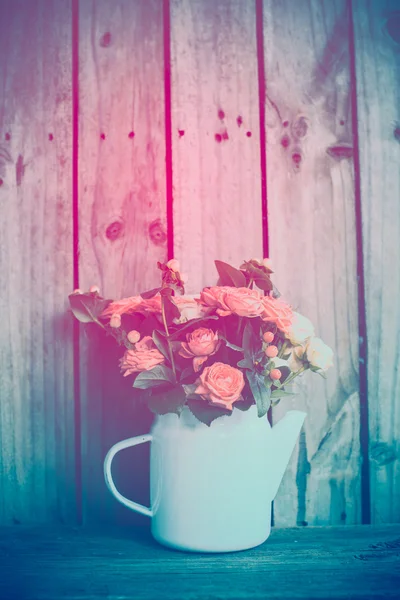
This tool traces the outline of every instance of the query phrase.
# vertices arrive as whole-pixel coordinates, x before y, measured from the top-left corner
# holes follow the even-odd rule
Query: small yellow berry
[[[121,325],[121,316],[118,314],[116,313],[112,315],[110,319],[110,327],[115,328],[119,328]]]
[[[127,335],[127,337],[130,343],[134,344],[138,342],[140,339],[140,334],[139,332],[135,330],[131,330]]]

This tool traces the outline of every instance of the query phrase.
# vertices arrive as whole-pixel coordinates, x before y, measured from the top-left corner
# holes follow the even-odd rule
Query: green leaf
[[[249,382],[250,386],[252,392],[257,406],[258,416],[261,417],[265,415],[268,411],[270,404],[271,389],[266,387],[264,383],[264,378],[257,373],[249,371],[246,371],[246,376]]]
[[[275,299],[279,298],[280,296],[281,298],[281,293],[279,291],[276,287],[277,286],[273,285],[273,294],[272,294]]]
[[[149,370],[140,372],[137,376],[133,384],[134,388],[144,389],[156,386],[164,385],[167,382],[175,384],[175,380],[173,371],[164,365],[158,365],[153,368]]]
[[[151,395],[147,402],[148,407],[153,413],[161,415],[171,413],[180,414],[181,411],[185,403],[186,395],[182,386],[180,384],[160,390],[161,389],[153,390]]]
[[[165,313],[165,317],[167,322],[167,325],[170,326],[175,318],[178,319],[180,318],[180,313],[179,309],[175,303],[173,302],[172,298],[168,296],[164,296],[163,300]]]
[[[189,396],[186,403],[193,415],[200,421],[210,427],[211,422],[217,418],[224,416],[229,416],[233,413],[231,410],[218,407],[210,405],[206,400],[202,399],[195,399]]]
[[[218,272],[221,282],[223,286],[246,287],[246,279],[243,273],[239,270],[224,262],[216,260],[214,262]]]
[[[240,347],[232,343],[227,339],[225,335],[220,332],[219,333],[219,338],[223,340],[228,347],[236,351],[238,351],[243,352],[243,348]]]
[[[158,293],[160,292],[162,288],[160,287],[158,287],[142,293],[139,295],[144,299],[149,299],[153,297]]]
[[[269,291],[273,289],[273,285],[271,281],[267,275],[263,277],[257,277],[254,279],[254,283],[261,289],[265,291]]]
[[[152,334],[152,338],[154,343],[158,349],[163,355],[167,360],[171,360],[168,344],[166,338],[162,337],[158,331],[154,330]]]
[[[311,366],[309,367],[311,371],[316,373],[318,374],[325,379],[327,379],[327,376],[325,372],[317,367],[313,366]]]
[[[283,391],[285,390],[277,389],[279,390],[274,390],[271,394],[271,399],[274,399],[283,397],[297,395],[293,392],[294,393]]]
[[[246,358],[254,359],[253,358],[260,348],[261,344],[261,339],[258,337],[256,335],[251,324],[250,320],[248,320],[245,326],[243,334],[242,343],[244,353]]]
[[[111,304],[112,300],[107,300],[100,297],[96,294],[70,294],[69,297],[70,306],[73,314],[80,322],[85,323],[94,322],[102,326],[98,318],[108,305]]]
[[[248,369],[253,370],[253,365],[254,367],[252,360],[251,360],[247,358],[240,360],[237,364],[237,366],[244,369]]]
[[[250,406],[254,405],[254,397],[250,397],[244,398],[242,395],[242,399],[237,401],[233,405],[234,408],[237,408],[242,411],[247,411],[250,407]]]
[[[187,378],[194,375],[194,372],[192,367],[186,367],[182,372],[180,376],[180,381],[183,381]]]

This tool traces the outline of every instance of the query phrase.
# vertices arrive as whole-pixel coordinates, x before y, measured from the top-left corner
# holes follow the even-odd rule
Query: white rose
[[[324,371],[333,366],[333,352],[331,348],[324,343],[321,339],[317,337],[311,338],[306,347],[306,356],[311,365]]]
[[[288,366],[292,372],[298,372],[303,365],[302,359],[304,355],[305,349],[303,346],[297,346],[292,348],[291,347],[290,355],[287,361]]]
[[[203,317],[205,313],[204,312],[204,307],[196,302],[194,298],[200,298],[199,294],[195,295],[174,296],[174,301],[177,305],[179,309],[181,315],[179,319],[174,319],[174,324],[182,324],[187,322],[187,321]]]
[[[309,319],[298,313],[293,311],[293,319],[292,324],[286,336],[290,341],[294,345],[303,344],[306,340],[314,335],[314,327]]]
[[[180,270],[180,265],[178,260],[176,259],[170,259],[166,264],[166,266],[175,272],[179,272]]]

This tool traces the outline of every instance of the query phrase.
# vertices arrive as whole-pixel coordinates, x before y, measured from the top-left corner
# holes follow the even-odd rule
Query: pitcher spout
[[[271,501],[275,498],[285,471],[288,464],[305,419],[306,413],[302,411],[292,410],[287,412],[285,416],[272,428],[272,435],[273,461],[271,467],[270,482],[271,480]]]

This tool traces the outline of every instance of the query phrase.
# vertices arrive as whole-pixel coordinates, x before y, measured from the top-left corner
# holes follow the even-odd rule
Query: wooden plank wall
[[[264,38],[266,86],[267,172],[270,254],[276,274],[275,278],[278,289],[298,311],[311,319],[319,336],[335,350],[335,369],[330,371],[326,381],[307,372],[299,383],[300,395],[279,404],[274,410],[274,420],[280,419],[289,407],[301,407],[308,413],[297,450],[293,455],[274,505],[275,524],[285,526],[312,523],[317,525],[356,523],[361,520],[360,481],[359,405],[356,237],[352,153],[342,150],[352,148],[352,116],[350,108],[349,13],[346,2],[339,0],[324,3],[301,0],[297,2],[264,0]]]
[[[117,0],[113,2],[81,2],[79,6],[79,102],[79,267],[81,288],[88,290],[92,284],[98,284],[104,296],[114,298],[134,295],[158,285],[157,261],[165,261],[167,257],[167,224],[166,207],[164,81],[163,52],[163,15],[158,0],[147,1]],[[86,522],[99,520],[129,522],[144,520],[126,510],[104,489],[103,462],[106,452],[115,442],[149,429],[152,415],[145,407],[135,405],[130,396],[132,383],[120,376],[118,368],[119,349],[93,331],[94,338],[86,340],[83,332],[81,343],[81,378],[83,465],[83,517]],[[117,456],[115,463],[117,482],[122,492],[145,503],[149,493],[145,466],[149,448],[142,446]],[[118,469],[125,477],[118,477]]]
[[[2,319],[0,340],[0,523],[24,523],[34,521],[75,521],[75,468],[72,322],[66,313],[73,277],[71,181],[71,103],[71,2],[52,0],[7,0],[0,3],[0,204],[0,265],[1,281],[0,304]]]
[[[187,293],[197,293],[204,285],[216,285],[215,257],[240,267],[244,259],[263,255],[260,144],[256,33],[256,15],[253,3],[240,0],[203,0],[197,3],[186,0],[171,0],[171,67],[173,183],[174,187],[174,249],[182,264],[182,270],[189,275]]]
[[[360,193],[362,216],[363,253],[366,301],[368,400],[369,422],[369,446],[371,493],[371,520],[375,523],[400,521],[400,304],[398,300],[400,292],[400,107],[400,3],[395,0],[366,3],[356,0],[354,4],[355,58],[357,92],[358,132],[360,183]]]
[[[74,395],[72,322],[65,313],[67,296],[77,279],[82,290],[96,283],[107,298],[133,295],[158,283],[156,261],[175,255],[189,275],[188,294],[215,283],[214,257],[239,265],[244,258],[261,257],[269,245],[277,287],[299,311],[313,319],[318,334],[335,349],[335,367],[325,381],[307,373],[300,381],[299,395],[273,409],[273,422],[294,406],[306,409],[308,418],[273,507],[276,526],[346,524],[370,520],[385,522],[400,521],[398,342],[394,332],[399,330],[398,291],[398,246],[391,245],[399,230],[399,75],[398,2],[254,0],[121,0],[107,1],[7,0],[0,4],[0,201],[7,217],[0,224],[0,267],[4,282],[0,302],[6,316],[0,341],[0,486],[0,522],[76,520],[83,512],[83,522],[148,523],[116,502],[105,487],[101,465],[106,451],[115,441],[149,431],[153,414],[131,400],[131,383],[118,373],[119,349],[93,327],[81,328],[78,355],[80,397]],[[123,452],[115,461],[115,478],[122,493],[148,504],[148,446]],[[78,237],[78,254],[73,257],[73,216]],[[16,309],[19,298],[29,298],[29,310]],[[80,420],[74,427],[74,403],[78,401]]]

